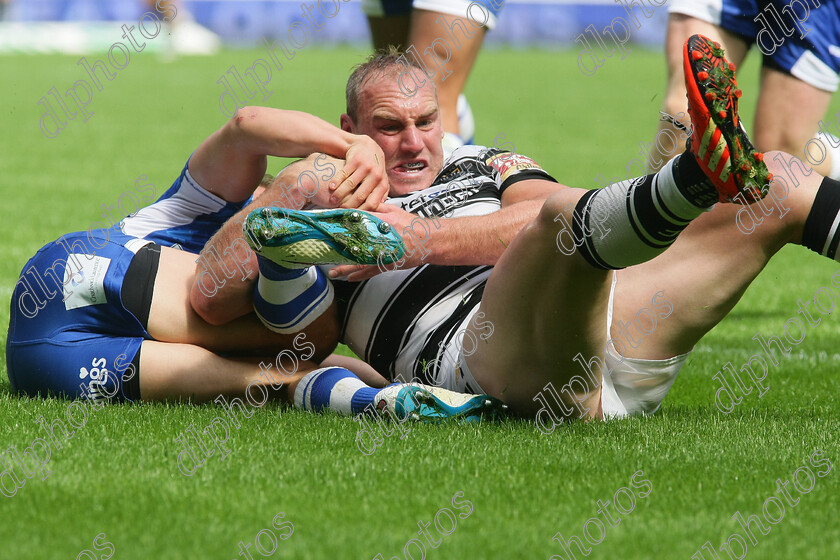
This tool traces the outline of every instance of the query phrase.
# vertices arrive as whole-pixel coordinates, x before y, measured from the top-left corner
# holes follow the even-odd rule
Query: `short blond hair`
[[[347,81],[346,90],[346,112],[353,122],[357,122],[358,111],[362,89],[368,80],[377,75],[398,74],[407,69],[412,69],[423,73],[423,68],[412,58],[392,45],[385,48],[375,52],[363,62],[356,65]]]

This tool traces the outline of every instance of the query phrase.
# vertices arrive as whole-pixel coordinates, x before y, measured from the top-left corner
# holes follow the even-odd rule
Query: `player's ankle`
[[[717,190],[698,163],[694,154],[687,150],[674,159],[672,171],[675,183],[681,194],[690,202],[700,208],[708,208],[717,202],[719,198]]]

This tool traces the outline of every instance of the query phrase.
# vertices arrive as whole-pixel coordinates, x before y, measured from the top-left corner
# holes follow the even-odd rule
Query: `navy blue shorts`
[[[174,247],[197,253],[222,224],[248,202],[230,203],[208,192],[190,176],[187,163],[176,181],[158,200],[109,228],[93,228],[64,236],[44,246],[23,268],[13,293],[6,349],[7,370],[13,391],[32,396],[59,395],[109,401],[133,401],[139,399],[139,353],[143,340],[153,340],[146,329],[161,246]]]
[[[742,36],[750,44],[755,43],[764,56],[764,65],[787,73],[819,89],[831,92],[838,90],[840,67],[840,3],[833,0],[819,2],[816,8],[813,0],[671,0],[669,12],[685,14],[718,26],[728,31]]]
[[[102,241],[102,246],[91,249],[86,231],[67,235],[47,245],[26,263],[12,295],[9,332],[6,345],[7,368],[12,390],[30,396],[62,395],[74,398],[113,401],[132,401],[139,398],[139,380],[137,374],[140,347],[143,340],[151,339],[146,329],[157,263],[153,248],[160,248],[149,241],[134,242],[127,245],[112,240]],[[143,255],[149,266],[134,266],[130,282],[126,281],[128,271],[137,252]]]

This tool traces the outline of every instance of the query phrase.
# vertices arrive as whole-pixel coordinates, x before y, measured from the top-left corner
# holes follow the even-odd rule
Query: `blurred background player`
[[[180,0],[145,0],[145,8],[149,11],[157,13],[163,24],[163,29],[161,34],[163,45],[161,52],[161,59],[165,62],[173,62],[178,55],[211,55],[221,51],[221,40],[217,35],[197,23],[191,13],[185,8]]]
[[[821,121],[840,82],[840,7],[837,0],[820,2],[813,0],[673,0],[670,4],[666,43],[668,82],[662,111],[672,116],[685,111],[686,103],[682,68],[683,44],[693,34],[703,34],[720,43],[731,62],[740,67],[750,47],[755,43],[763,56],[758,100],[751,138],[759,151],[781,150],[796,156],[824,175],[840,180],[840,147],[835,120]],[[647,167],[654,171],[660,168],[674,154],[664,153],[655,141]],[[673,123],[662,120],[658,133],[678,132]],[[683,124],[688,124],[688,115],[684,114]]]
[[[494,28],[504,0],[478,0],[474,2],[467,0],[363,0],[362,7],[368,18],[375,51],[393,44],[413,56],[436,85],[444,132],[443,146],[445,158],[460,145],[473,143],[474,137],[474,119],[469,105],[462,92],[483,42],[486,31]]]

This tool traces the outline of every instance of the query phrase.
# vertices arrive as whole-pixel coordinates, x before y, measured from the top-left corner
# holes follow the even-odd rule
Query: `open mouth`
[[[404,163],[394,168],[398,171],[406,173],[415,173],[421,171],[427,167],[426,163],[418,160],[419,161],[412,161]]]

